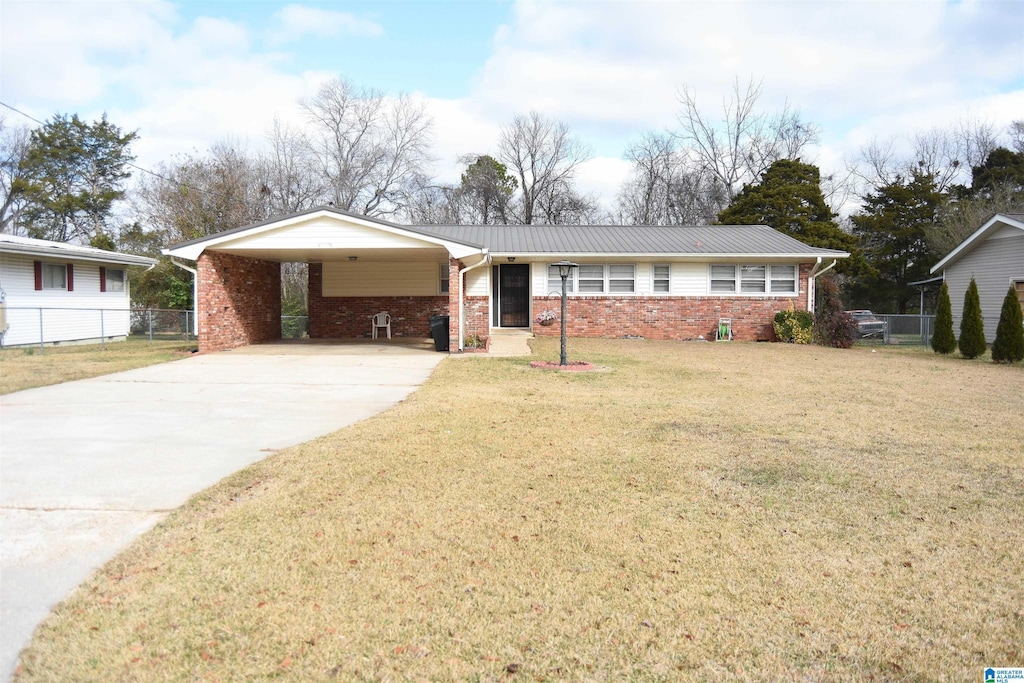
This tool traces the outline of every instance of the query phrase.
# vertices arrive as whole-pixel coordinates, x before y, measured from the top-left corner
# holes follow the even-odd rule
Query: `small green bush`
[[[941,354],[950,354],[956,349],[956,339],[954,335],[951,305],[947,284],[943,282],[940,289],[938,298],[935,321],[935,328],[932,336],[931,345],[934,351]]]
[[[973,277],[965,294],[958,346],[961,354],[964,358],[973,359],[983,355],[987,349],[987,344],[984,334],[984,326],[978,290]]]
[[[800,344],[810,344],[812,337],[813,317],[810,312],[802,310],[794,310],[791,303],[789,310],[777,312],[774,317],[773,325],[776,336],[781,341]]]
[[[995,340],[992,346],[992,361],[997,362],[1015,363],[1024,360],[1024,325],[1020,301],[1012,284],[1004,298]]]

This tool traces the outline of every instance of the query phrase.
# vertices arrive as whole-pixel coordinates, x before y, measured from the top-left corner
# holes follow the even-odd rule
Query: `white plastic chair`
[[[378,328],[386,328],[387,334],[387,338],[391,340],[391,317],[387,312],[382,312],[372,316],[372,339],[376,339],[378,335]]]

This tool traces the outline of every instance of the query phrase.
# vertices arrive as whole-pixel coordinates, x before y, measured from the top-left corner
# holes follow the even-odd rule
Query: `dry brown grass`
[[[198,496],[94,577],[50,617],[24,655],[18,681],[465,680],[744,680],[756,681],[977,680],[983,667],[1024,661],[1024,464],[1021,459],[1023,368],[942,358],[926,352],[741,344],[690,344],[635,341],[572,341],[571,355],[608,367],[608,371],[572,375],[528,370],[527,359],[470,359],[442,364],[422,391],[379,417],[275,455]],[[558,356],[552,340],[538,340],[541,359]]]
[[[130,339],[122,342],[109,342],[104,350],[100,344],[48,347],[43,351],[36,347],[9,348],[0,350],[0,395],[26,389],[93,377],[175,360],[190,353],[195,346],[195,342],[175,341],[154,341]]]

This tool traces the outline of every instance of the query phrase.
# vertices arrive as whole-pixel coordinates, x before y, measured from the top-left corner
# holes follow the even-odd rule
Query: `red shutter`
[[[100,287],[100,292],[106,292],[106,267],[99,267]]]
[[[67,271],[67,291],[70,292],[74,290],[73,264],[68,263],[66,267]]]
[[[43,289],[42,274],[42,263],[39,261],[34,261],[34,287],[37,292]]]

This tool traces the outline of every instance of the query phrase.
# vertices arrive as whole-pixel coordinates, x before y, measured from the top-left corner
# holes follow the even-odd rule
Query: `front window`
[[[736,293],[736,267],[732,265],[711,265],[711,276],[710,291],[713,293]]]
[[[42,285],[43,289],[67,290],[67,269],[65,265],[44,263],[42,266]]]
[[[604,280],[605,266],[602,264],[583,264],[578,267],[578,271],[579,293],[602,293],[605,291],[604,286]]]
[[[766,271],[766,266],[748,265],[744,265],[740,267],[741,279],[741,292],[746,293],[764,293],[766,290],[766,281],[765,277]]]
[[[106,291],[113,292],[123,292],[125,289],[125,271],[120,269],[108,269],[105,271],[106,283]]]
[[[560,275],[558,266],[552,265],[548,265],[547,270],[547,275],[548,291],[549,295],[560,296],[561,294],[562,280]],[[574,276],[571,271],[566,280],[566,292],[571,294],[574,290]]]
[[[635,291],[635,265],[631,264],[613,264],[609,266],[609,293],[631,293]]]
[[[653,264],[653,291],[656,293],[670,293],[671,268],[669,264]]]
[[[770,268],[770,285],[772,293],[788,293],[792,294],[797,292],[797,267],[794,265],[772,265]]]
[[[445,294],[449,293],[449,266],[447,263],[439,264],[439,291],[441,294]]]

